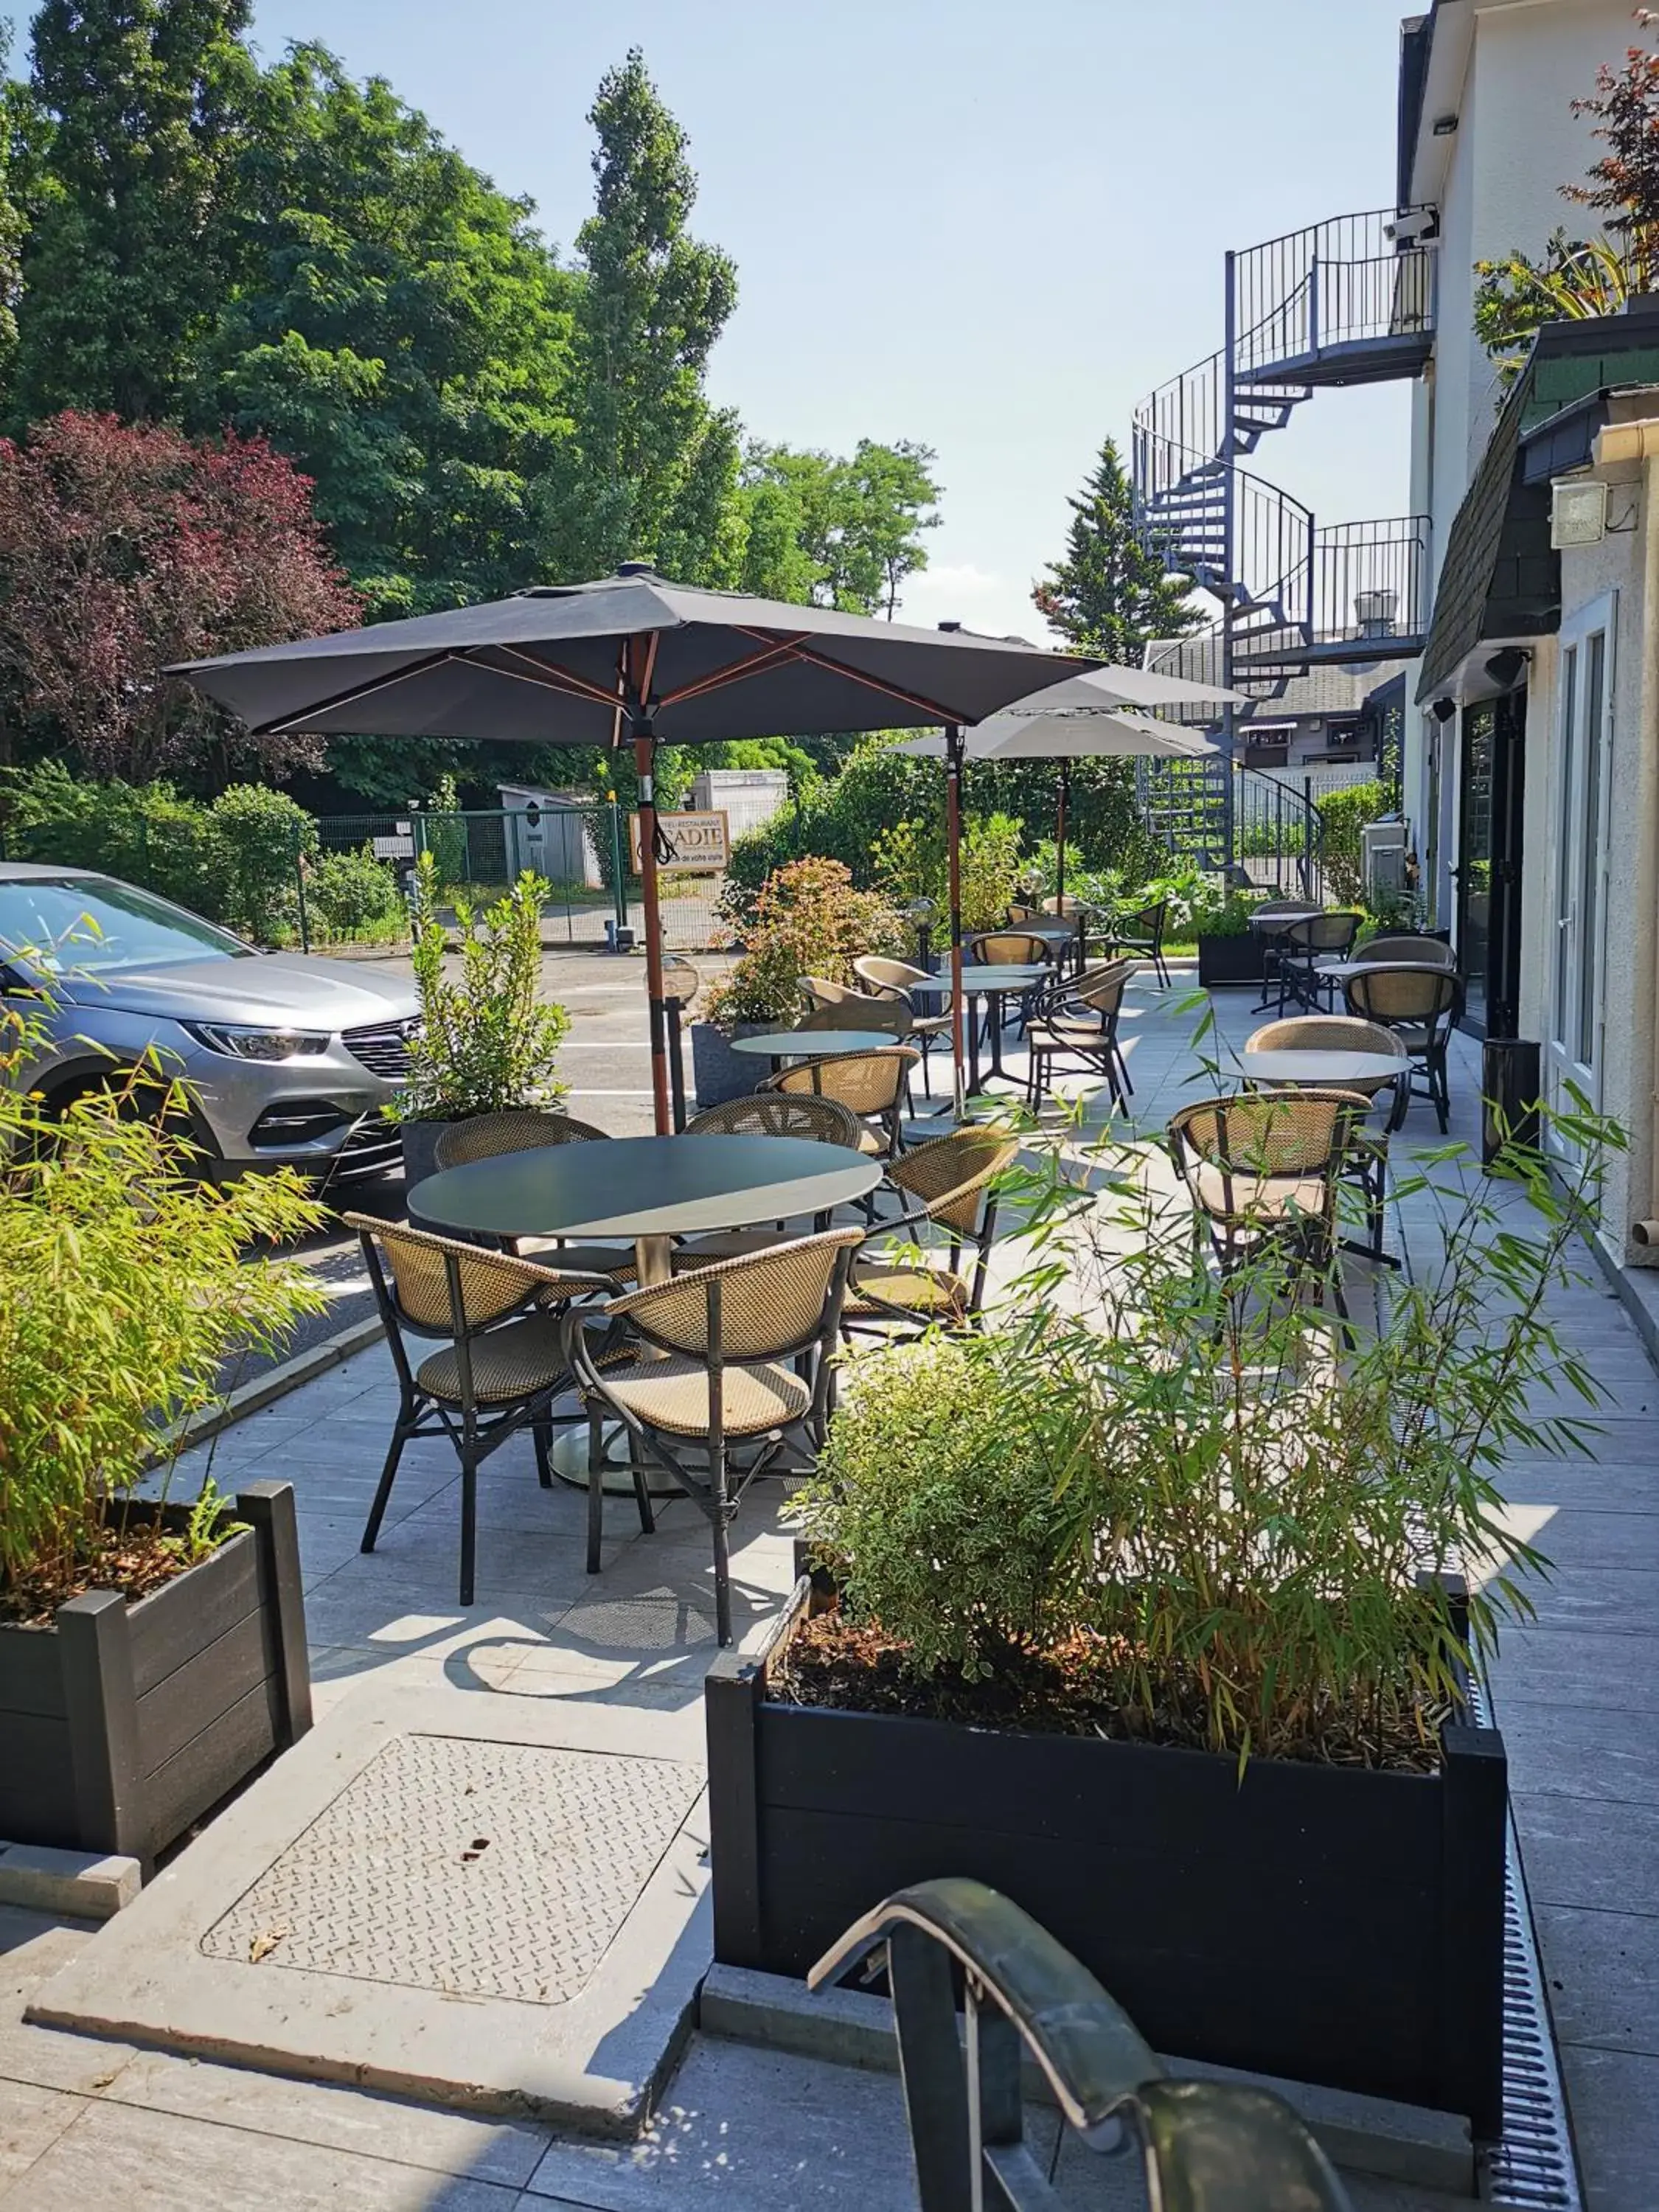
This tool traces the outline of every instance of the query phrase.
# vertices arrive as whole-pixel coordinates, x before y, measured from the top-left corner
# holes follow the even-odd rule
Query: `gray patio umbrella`
[[[951,629],[930,630],[676,584],[637,562],[597,582],[534,587],[505,599],[179,665],[173,670],[240,716],[255,737],[305,733],[517,741],[547,745],[633,746],[638,772],[653,1089],[659,1131],[670,1126],[657,872],[659,851],[652,761],[657,743],[690,744],[744,737],[974,723],[1043,685],[1100,664]]]

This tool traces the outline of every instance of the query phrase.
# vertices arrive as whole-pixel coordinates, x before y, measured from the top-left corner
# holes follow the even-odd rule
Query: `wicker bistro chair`
[[[950,1010],[920,1012],[916,1001],[927,994],[938,998],[944,987],[939,977],[907,962],[880,956],[864,956],[854,961],[854,970],[868,995],[867,1003],[890,1006],[902,1004],[908,1017],[904,1038],[915,1043],[922,1054],[923,1088],[931,1093],[929,1066],[931,1048],[936,1041],[951,1037],[953,1019]]]
[[[444,1170],[538,1148],[593,1140],[610,1141],[607,1133],[572,1115],[526,1107],[473,1117],[450,1125],[439,1136],[434,1150],[436,1167]],[[544,1249],[557,1250],[561,1267],[611,1276],[619,1283],[633,1282],[636,1273],[635,1253],[631,1246],[572,1246],[558,1242]],[[518,1240],[508,1240],[507,1249],[517,1251]]]
[[[1036,1113],[1058,1061],[1068,1058],[1106,1079],[1114,1102],[1125,1109],[1133,1088],[1116,1034],[1123,995],[1133,966],[1127,957],[1090,967],[1079,976],[1050,985],[1036,994],[1025,1037],[1030,1055],[1029,1104]]]
[[[1267,1243],[1283,1246],[1291,1283],[1305,1270],[1331,1285],[1339,1313],[1346,1325],[1347,1309],[1339,1272],[1334,1269],[1336,1195],[1354,1123],[1364,1111],[1364,1102],[1352,1093],[1299,1088],[1240,1093],[1194,1103],[1178,1112],[1167,1126],[1167,1137],[1174,1163],[1193,1200],[1196,1234],[1207,1237],[1224,1278]]]
[[[1353,958],[1382,963],[1420,964],[1440,967],[1455,972],[1457,957],[1453,947],[1442,939],[1416,933],[1401,933],[1377,936],[1356,950]]]
[[[827,1097],[848,1108],[861,1124],[858,1149],[871,1157],[892,1158],[902,1150],[902,1107],[909,1073],[921,1056],[916,1047],[896,1044],[893,1048],[801,1061],[766,1079],[759,1087],[763,1091]]]
[[[1255,908],[1249,917],[1250,926],[1262,945],[1263,993],[1260,1005],[1263,1009],[1278,985],[1284,932],[1290,923],[1322,912],[1316,903],[1307,900],[1281,896],[1264,901]]]
[[[1450,1035],[1462,1018],[1464,986],[1457,975],[1419,968],[1386,968],[1349,977],[1344,985],[1347,1011],[1356,1018],[1388,1028],[1402,1042],[1408,1055],[1413,1084],[1420,1073],[1424,1092],[1433,1104],[1441,1133],[1448,1131],[1449,1110],[1447,1054]]]
[[[1018,1139],[987,1125],[969,1125],[917,1146],[891,1167],[886,1182],[902,1201],[900,1214],[882,1219],[866,1236],[853,1261],[841,1318],[844,1334],[915,1335],[935,1325],[968,1326],[981,1309],[997,1212],[996,1182],[1018,1155]],[[945,1251],[917,1242],[917,1232],[928,1226],[948,1232]],[[971,1277],[962,1273],[964,1246],[976,1255]]]
[[[1112,956],[1149,960],[1159,987],[1168,988],[1171,980],[1164,950],[1168,914],[1168,902],[1161,901],[1121,913],[1112,923],[1106,940]]]
[[[1374,1109],[1376,1095],[1384,1089],[1393,1093],[1382,1121],[1357,1121],[1351,1127],[1342,1175],[1361,1191],[1366,1206],[1367,1243],[1362,1249],[1365,1255],[1393,1265],[1397,1264],[1382,1249],[1389,1139],[1403,1123],[1410,1097],[1410,1063],[1405,1042],[1395,1032],[1379,1024],[1345,1016],[1309,1016],[1275,1020],[1261,1027],[1247,1039],[1244,1050],[1325,1050],[1372,1054],[1397,1060],[1399,1074],[1357,1093]]]
[[[1349,954],[1364,917],[1354,912],[1321,912],[1291,920],[1278,935],[1278,1009],[1282,1015],[1287,998],[1316,1012],[1322,993],[1333,988],[1317,964],[1322,960],[1344,958]]]
[[[462,1486],[459,1600],[471,1605],[475,1586],[477,1483],[479,1465],[512,1436],[529,1427],[542,1486],[551,1486],[549,1448],[555,1400],[574,1387],[568,1346],[595,1322],[590,1300],[614,1296],[617,1285],[605,1275],[559,1269],[352,1212],[343,1219],[357,1231],[399,1384],[400,1408],[360,1547],[366,1553],[374,1549],[405,1444],[414,1437],[447,1434],[461,1459]],[[648,1533],[655,1523],[642,1475],[635,1484],[642,1528]],[[415,1365],[405,1339],[437,1339],[442,1346]],[[611,1346],[589,1346],[591,1364],[603,1365]]]
[[[578,1314],[566,1319],[568,1356],[580,1382],[589,1413],[590,1469],[587,1567],[598,1571],[602,1525],[605,1420],[618,1417],[626,1426],[637,1464],[663,1466],[703,1512],[713,1527],[717,1635],[722,1647],[732,1642],[728,1533],[743,1492],[757,1476],[775,1468],[791,1440],[799,1440],[809,1466],[823,1438],[834,1350],[849,1261],[863,1232],[846,1228],[786,1243],[757,1255],[732,1260],[613,1299],[605,1310],[607,1321],[623,1322],[658,1354],[618,1366],[597,1361]]]
[[[829,1097],[761,1091],[708,1109],[688,1124],[685,1134],[778,1135],[860,1150],[862,1125],[850,1109]],[[754,1228],[689,1237],[676,1247],[672,1263],[676,1271],[706,1266],[715,1261],[765,1249],[808,1232],[781,1222],[773,1228]],[[817,1217],[812,1226],[821,1231],[830,1226],[828,1214]]]
[[[1048,939],[1030,936],[1015,929],[975,933],[963,940],[963,958],[967,963],[990,966],[1037,964],[1058,968],[1057,948]],[[1025,1027],[1034,994],[1029,989],[1018,994],[1018,1021],[1021,1030]],[[981,1037],[988,1038],[992,1019],[988,1000],[981,1017]]]

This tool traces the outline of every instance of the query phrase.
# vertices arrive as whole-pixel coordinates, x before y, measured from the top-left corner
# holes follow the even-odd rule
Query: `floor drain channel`
[[[1584,2212],[1583,2200],[1530,1916],[1513,1819],[1507,1823],[1504,1945],[1503,2130],[1500,2140],[1480,2149],[1480,2194],[1485,2202],[1517,2212]],[[1471,1718],[1479,1725],[1491,1725],[1491,1706],[1483,1684],[1471,1687]]]

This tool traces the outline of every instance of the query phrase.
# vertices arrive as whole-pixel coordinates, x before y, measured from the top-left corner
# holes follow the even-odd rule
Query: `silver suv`
[[[418,1028],[418,1001],[411,981],[366,964],[255,951],[228,931],[149,893],[90,871],[0,861],[0,1001],[42,1018],[49,1042],[27,1074],[54,1110],[155,1049],[164,1071],[189,1084],[196,1136],[215,1175],[283,1164],[331,1179],[379,1172],[398,1159],[398,1133],[380,1113],[407,1073],[409,1037]]]

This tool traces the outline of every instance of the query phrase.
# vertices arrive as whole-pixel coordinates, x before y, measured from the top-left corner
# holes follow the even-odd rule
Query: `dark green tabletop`
[[[1046,979],[1054,979],[1055,971],[1045,963],[964,964],[962,979],[963,993],[969,995],[1021,992]],[[947,987],[950,981],[948,969],[942,978]]]
[[[844,1055],[896,1048],[902,1041],[895,1032],[819,1030],[772,1032],[730,1039],[731,1048],[735,1052],[778,1059],[797,1055],[812,1058]]]
[[[494,1236],[560,1237],[580,1240],[658,1237],[743,1228],[822,1212],[862,1197],[881,1180],[880,1164],[842,1147],[800,1139],[757,1135],[683,1135],[576,1142],[500,1156],[440,1172],[417,1184],[409,1194],[409,1214],[420,1226]]]

